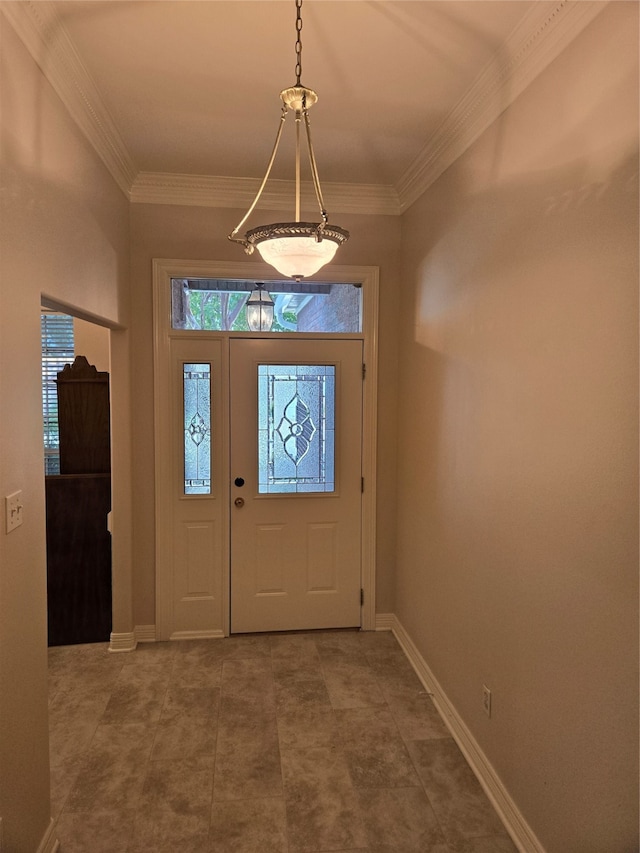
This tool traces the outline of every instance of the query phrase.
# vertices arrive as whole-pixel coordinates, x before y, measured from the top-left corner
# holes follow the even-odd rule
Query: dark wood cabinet
[[[107,641],[111,631],[111,537],[107,530],[107,516],[111,503],[110,474],[90,474],[74,475],[67,474],[45,477],[46,500],[47,548],[48,638],[49,646]]]
[[[60,474],[110,474],[110,424],[109,373],[100,371],[90,364],[84,356],[77,356],[73,365],[67,365],[58,375],[57,383],[60,448]]]
[[[112,621],[111,586],[111,538],[107,528],[107,516],[111,507],[109,374],[98,371],[79,355],[73,365],[68,365],[57,376],[60,442],[60,475],[45,477],[47,537],[48,635],[50,646],[107,641],[110,636]]]

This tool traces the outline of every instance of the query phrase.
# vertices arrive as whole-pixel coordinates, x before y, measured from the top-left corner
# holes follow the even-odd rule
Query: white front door
[[[232,633],[361,626],[362,341],[231,339],[230,344],[230,464],[231,623]]]

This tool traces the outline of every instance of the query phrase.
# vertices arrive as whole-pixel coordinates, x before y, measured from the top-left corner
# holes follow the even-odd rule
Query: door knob
[[[235,499],[234,503],[236,507],[240,508],[244,506],[244,499],[241,497],[239,497]]]

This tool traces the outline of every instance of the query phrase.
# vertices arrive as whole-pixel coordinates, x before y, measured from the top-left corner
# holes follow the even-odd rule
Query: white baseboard
[[[110,639],[109,652],[114,653],[130,652],[135,650],[137,642],[134,632],[115,633],[111,632]]]
[[[172,640],[203,639],[219,639],[225,637],[223,630],[204,630],[202,631],[177,631],[172,634],[170,638]]]
[[[392,630],[400,645],[426,689],[432,696],[433,701],[451,734],[458,745],[506,828],[520,853],[545,853],[544,848],[524,818],[482,750],[442,688],[405,629],[394,614],[379,614],[376,619],[376,630]]]
[[[395,625],[398,623],[394,613],[377,613],[375,619],[375,631],[393,631]]]
[[[109,651],[114,653],[127,652],[131,652],[135,650],[138,643],[145,642],[155,642],[156,638],[155,625],[137,625],[132,632],[116,633],[111,633]]]
[[[52,817],[48,828],[38,848],[37,853],[57,853],[60,849],[60,845],[54,831],[55,822]]]
[[[136,625],[134,629],[135,638],[137,642],[156,642],[156,630],[155,625],[151,625]]]
[[[116,653],[134,651],[139,643],[149,643],[156,642],[156,626],[152,625],[135,625],[133,632],[117,633],[111,633],[109,651]],[[225,636],[223,630],[205,630],[203,631],[179,631],[172,633],[170,640],[199,639],[222,638]]]

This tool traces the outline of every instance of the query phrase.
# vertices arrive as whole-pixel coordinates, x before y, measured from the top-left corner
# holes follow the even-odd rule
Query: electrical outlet
[[[18,491],[5,497],[6,525],[6,533],[10,532],[23,523],[23,511],[22,492]]]
[[[491,690],[485,685],[483,685],[483,707],[484,711],[489,718],[491,717]]]

